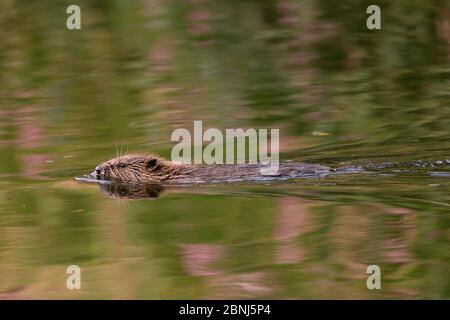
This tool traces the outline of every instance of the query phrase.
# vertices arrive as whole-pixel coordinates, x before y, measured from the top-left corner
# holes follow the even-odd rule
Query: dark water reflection
[[[95,1],[78,1],[82,9],[82,31],[68,31],[65,27],[65,3],[51,0],[28,3],[2,0],[0,11],[0,298],[450,298],[450,194],[448,169],[435,168],[385,175],[355,174],[268,184],[205,185],[163,188],[152,201],[128,200],[112,195],[125,194],[130,190],[110,189],[104,193],[95,185],[76,182],[72,178],[92,171],[96,164],[115,155],[117,145],[130,151],[152,151],[168,157],[171,149],[170,134],[174,128],[192,128],[193,120],[203,120],[204,127],[229,128],[280,128],[282,157],[286,159],[339,165],[449,158],[450,12],[446,1],[377,1],[382,8],[383,23],[381,32],[369,32],[365,27],[367,1],[344,1],[338,2],[281,0],[253,1]],[[66,290],[66,268],[74,263],[82,268],[82,290]],[[366,289],[366,268],[373,263],[382,269],[382,291]]]

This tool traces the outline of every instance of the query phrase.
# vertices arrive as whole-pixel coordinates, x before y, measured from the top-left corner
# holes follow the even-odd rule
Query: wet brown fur
[[[261,165],[257,164],[235,164],[201,165],[179,164],[164,159],[154,154],[130,154],[117,157],[100,164],[92,174],[97,178],[135,183],[168,183],[172,182],[189,183],[224,181],[240,181],[261,179],[265,177],[260,174]],[[311,164],[289,162],[280,164],[277,177],[289,178],[302,177],[322,174],[328,172],[328,168],[319,165]]]
[[[177,176],[181,170],[182,166],[166,160],[154,154],[127,154],[129,155],[120,156],[104,162],[98,166],[93,174],[109,180],[116,180],[126,182],[149,183],[159,183],[163,181],[169,180]]]

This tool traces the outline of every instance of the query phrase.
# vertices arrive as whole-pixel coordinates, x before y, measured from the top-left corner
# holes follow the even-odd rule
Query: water
[[[156,153],[169,158],[174,143],[169,138],[175,128],[192,129],[194,120],[202,120],[205,128],[280,128],[282,160],[314,162],[337,167],[449,159],[450,83],[448,5],[445,1],[381,2],[383,22],[381,31],[368,31],[365,27],[365,5],[355,1],[336,2],[280,0],[276,1],[191,1],[78,2],[82,10],[82,31],[69,31],[65,28],[66,4],[55,1],[23,2],[1,1],[0,8],[0,298],[135,298],[158,299],[181,298],[272,298],[276,299],[347,298],[450,298],[450,179],[449,167],[404,167],[376,174],[357,172],[318,178],[262,183],[241,183],[167,187],[162,190],[150,190],[155,197],[126,200],[113,191],[104,192],[95,184],[77,181],[73,178],[91,172],[97,164],[114,156],[117,149]],[[81,290],[66,289],[67,266],[76,264],[82,269]],[[367,266],[378,265],[381,269],[382,290],[367,290]]]

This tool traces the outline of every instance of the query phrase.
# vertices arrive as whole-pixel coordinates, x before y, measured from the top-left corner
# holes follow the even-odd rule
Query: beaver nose
[[[97,178],[103,174],[103,171],[101,165],[99,165],[95,168],[95,172],[94,170],[91,174],[92,177]]]

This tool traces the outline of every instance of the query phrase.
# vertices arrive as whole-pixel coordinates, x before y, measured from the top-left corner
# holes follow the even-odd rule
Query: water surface
[[[0,298],[89,298],[190,299],[265,298],[281,299],[392,298],[450,299],[450,169],[443,167],[428,167],[377,174],[357,173],[280,182],[201,185],[165,188],[155,199],[127,200],[106,195],[97,185],[78,182],[73,178],[91,172],[97,164],[114,156],[118,147],[124,151],[154,152],[169,158],[173,144],[169,137],[175,128],[192,129],[194,120],[202,120],[205,128],[280,128],[281,155],[283,160],[308,161],[337,167],[373,163],[448,159],[450,118],[449,9],[446,1],[378,1],[382,8],[383,30],[374,32],[365,29],[365,1],[328,2],[307,0],[227,1],[78,1],[82,11],[82,31],[68,31],[65,27],[65,2],[47,0],[37,2],[1,1],[0,15]],[[77,264],[82,269],[82,290],[66,289],[66,267]],[[382,269],[382,290],[368,290],[366,268],[374,263]]]

